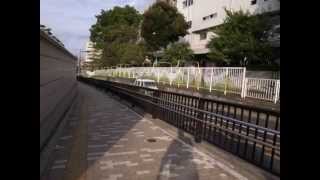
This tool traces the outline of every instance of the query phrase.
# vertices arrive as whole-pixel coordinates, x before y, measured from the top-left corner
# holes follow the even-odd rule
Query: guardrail
[[[246,78],[246,68],[242,67],[131,67],[129,68],[123,68],[109,69],[96,71],[96,75],[111,77],[136,78],[145,78],[154,80],[158,83],[165,85],[189,88],[209,90],[209,92],[216,91],[222,92],[226,95],[231,93],[239,95],[243,98],[248,97],[263,100],[270,101],[277,103],[279,99],[280,85],[280,80],[272,79]]]
[[[275,110],[267,110],[246,105],[242,105],[234,104],[218,100],[207,99],[199,97],[170,92],[140,87],[131,85],[82,77],[78,77],[78,80],[93,85],[98,88],[106,90],[118,95],[119,97],[127,100],[135,105],[140,106],[155,117],[165,121],[195,136],[196,143],[204,140],[218,146],[246,160],[277,175],[280,175],[280,112]]]

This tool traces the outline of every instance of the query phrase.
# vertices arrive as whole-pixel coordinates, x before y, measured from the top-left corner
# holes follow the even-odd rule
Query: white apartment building
[[[94,58],[100,56],[102,54],[101,50],[96,50],[93,45],[93,42],[89,41],[86,43],[86,47],[85,52],[86,50],[85,57],[85,62],[89,62],[93,61]]]
[[[195,54],[205,54],[209,52],[209,49],[206,48],[206,45],[214,34],[213,32],[208,31],[208,29],[218,25],[222,24],[226,16],[224,9],[225,8],[232,11],[237,11],[241,9],[244,11],[248,11],[253,14],[260,14],[260,13],[276,11],[280,10],[280,0],[177,0],[176,6],[179,12],[183,14],[185,18],[185,20],[189,23],[191,27],[188,31],[190,34],[185,36],[184,40],[190,43],[191,48]]]

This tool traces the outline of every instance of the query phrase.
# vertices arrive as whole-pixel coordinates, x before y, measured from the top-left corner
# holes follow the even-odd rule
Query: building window
[[[211,14],[208,16],[203,17],[203,21],[204,21],[215,18],[216,16],[217,18],[217,13],[212,13],[214,14]]]
[[[257,0],[252,0],[251,3],[251,5],[253,5],[257,3]]]
[[[187,1],[183,1],[183,6],[184,8],[187,7]]]
[[[183,4],[183,8],[185,8],[185,7],[193,5],[193,0],[186,0],[182,2]]]
[[[200,40],[204,40],[207,39],[207,32],[201,32],[200,35]]]
[[[214,13],[210,15],[210,17],[211,19],[217,16],[217,13]]]

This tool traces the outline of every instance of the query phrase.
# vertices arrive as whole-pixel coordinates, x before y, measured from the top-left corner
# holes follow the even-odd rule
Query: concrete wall
[[[76,57],[75,57],[63,47],[50,39],[46,34],[40,31],[40,152],[53,134],[64,116],[74,100],[76,96],[77,92],[76,69]]]

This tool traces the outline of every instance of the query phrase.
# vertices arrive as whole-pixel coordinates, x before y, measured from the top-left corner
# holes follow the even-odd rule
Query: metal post
[[[244,99],[247,95],[247,90],[248,80],[249,79],[245,78],[244,89]]]
[[[199,86],[201,85],[202,81],[202,76],[199,66],[198,69],[200,80],[200,84],[198,81],[197,86],[197,90],[199,90]]]
[[[157,68],[157,80],[158,84],[160,80],[160,70],[161,69]]]
[[[202,112],[198,112],[197,119],[198,119],[196,124],[195,133],[195,141],[196,143],[200,143],[202,141],[203,129],[203,117],[204,113]],[[204,110],[204,100],[201,98],[199,98],[199,102],[198,107],[199,110]]]
[[[245,98],[246,96],[246,92],[245,94],[246,90],[246,69],[244,66],[242,81],[242,85],[241,88],[242,86],[241,93],[241,98]]]
[[[228,81],[227,83],[228,77],[228,68],[226,68],[225,80],[225,84],[224,95],[228,94],[227,93],[227,85]]]
[[[180,83],[179,77],[180,73],[180,69],[179,69],[177,74],[179,75],[175,76],[179,78],[177,78],[178,80],[177,84],[178,86],[179,89],[179,83],[180,85],[179,81]]]
[[[169,82],[170,80],[170,87],[172,84],[172,79],[170,77]],[[171,71],[170,74],[172,77],[172,65],[170,71]]]
[[[280,87],[280,80],[278,80],[277,79],[276,84],[275,88],[276,86],[275,90],[275,94],[274,103],[276,103],[278,99],[279,95]]]
[[[78,62],[79,70],[79,75],[81,75],[81,50],[80,48],[79,59],[79,64]]]
[[[210,87],[209,91],[211,92],[212,91],[212,87],[213,75],[213,68],[212,66],[211,71],[210,83]]]
[[[182,87],[184,82],[184,78],[185,72],[184,74],[184,69],[182,69]]]
[[[152,112],[153,110],[152,117],[154,119],[158,117],[158,106],[157,108],[158,99],[156,99],[160,97],[160,92],[156,90],[156,91],[153,92],[154,100],[153,98],[153,102],[157,105],[151,105],[153,106],[152,110],[153,108]]]
[[[188,68],[187,71],[187,83],[186,88],[190,87],[189,86],[189,80],[190,68]]]

